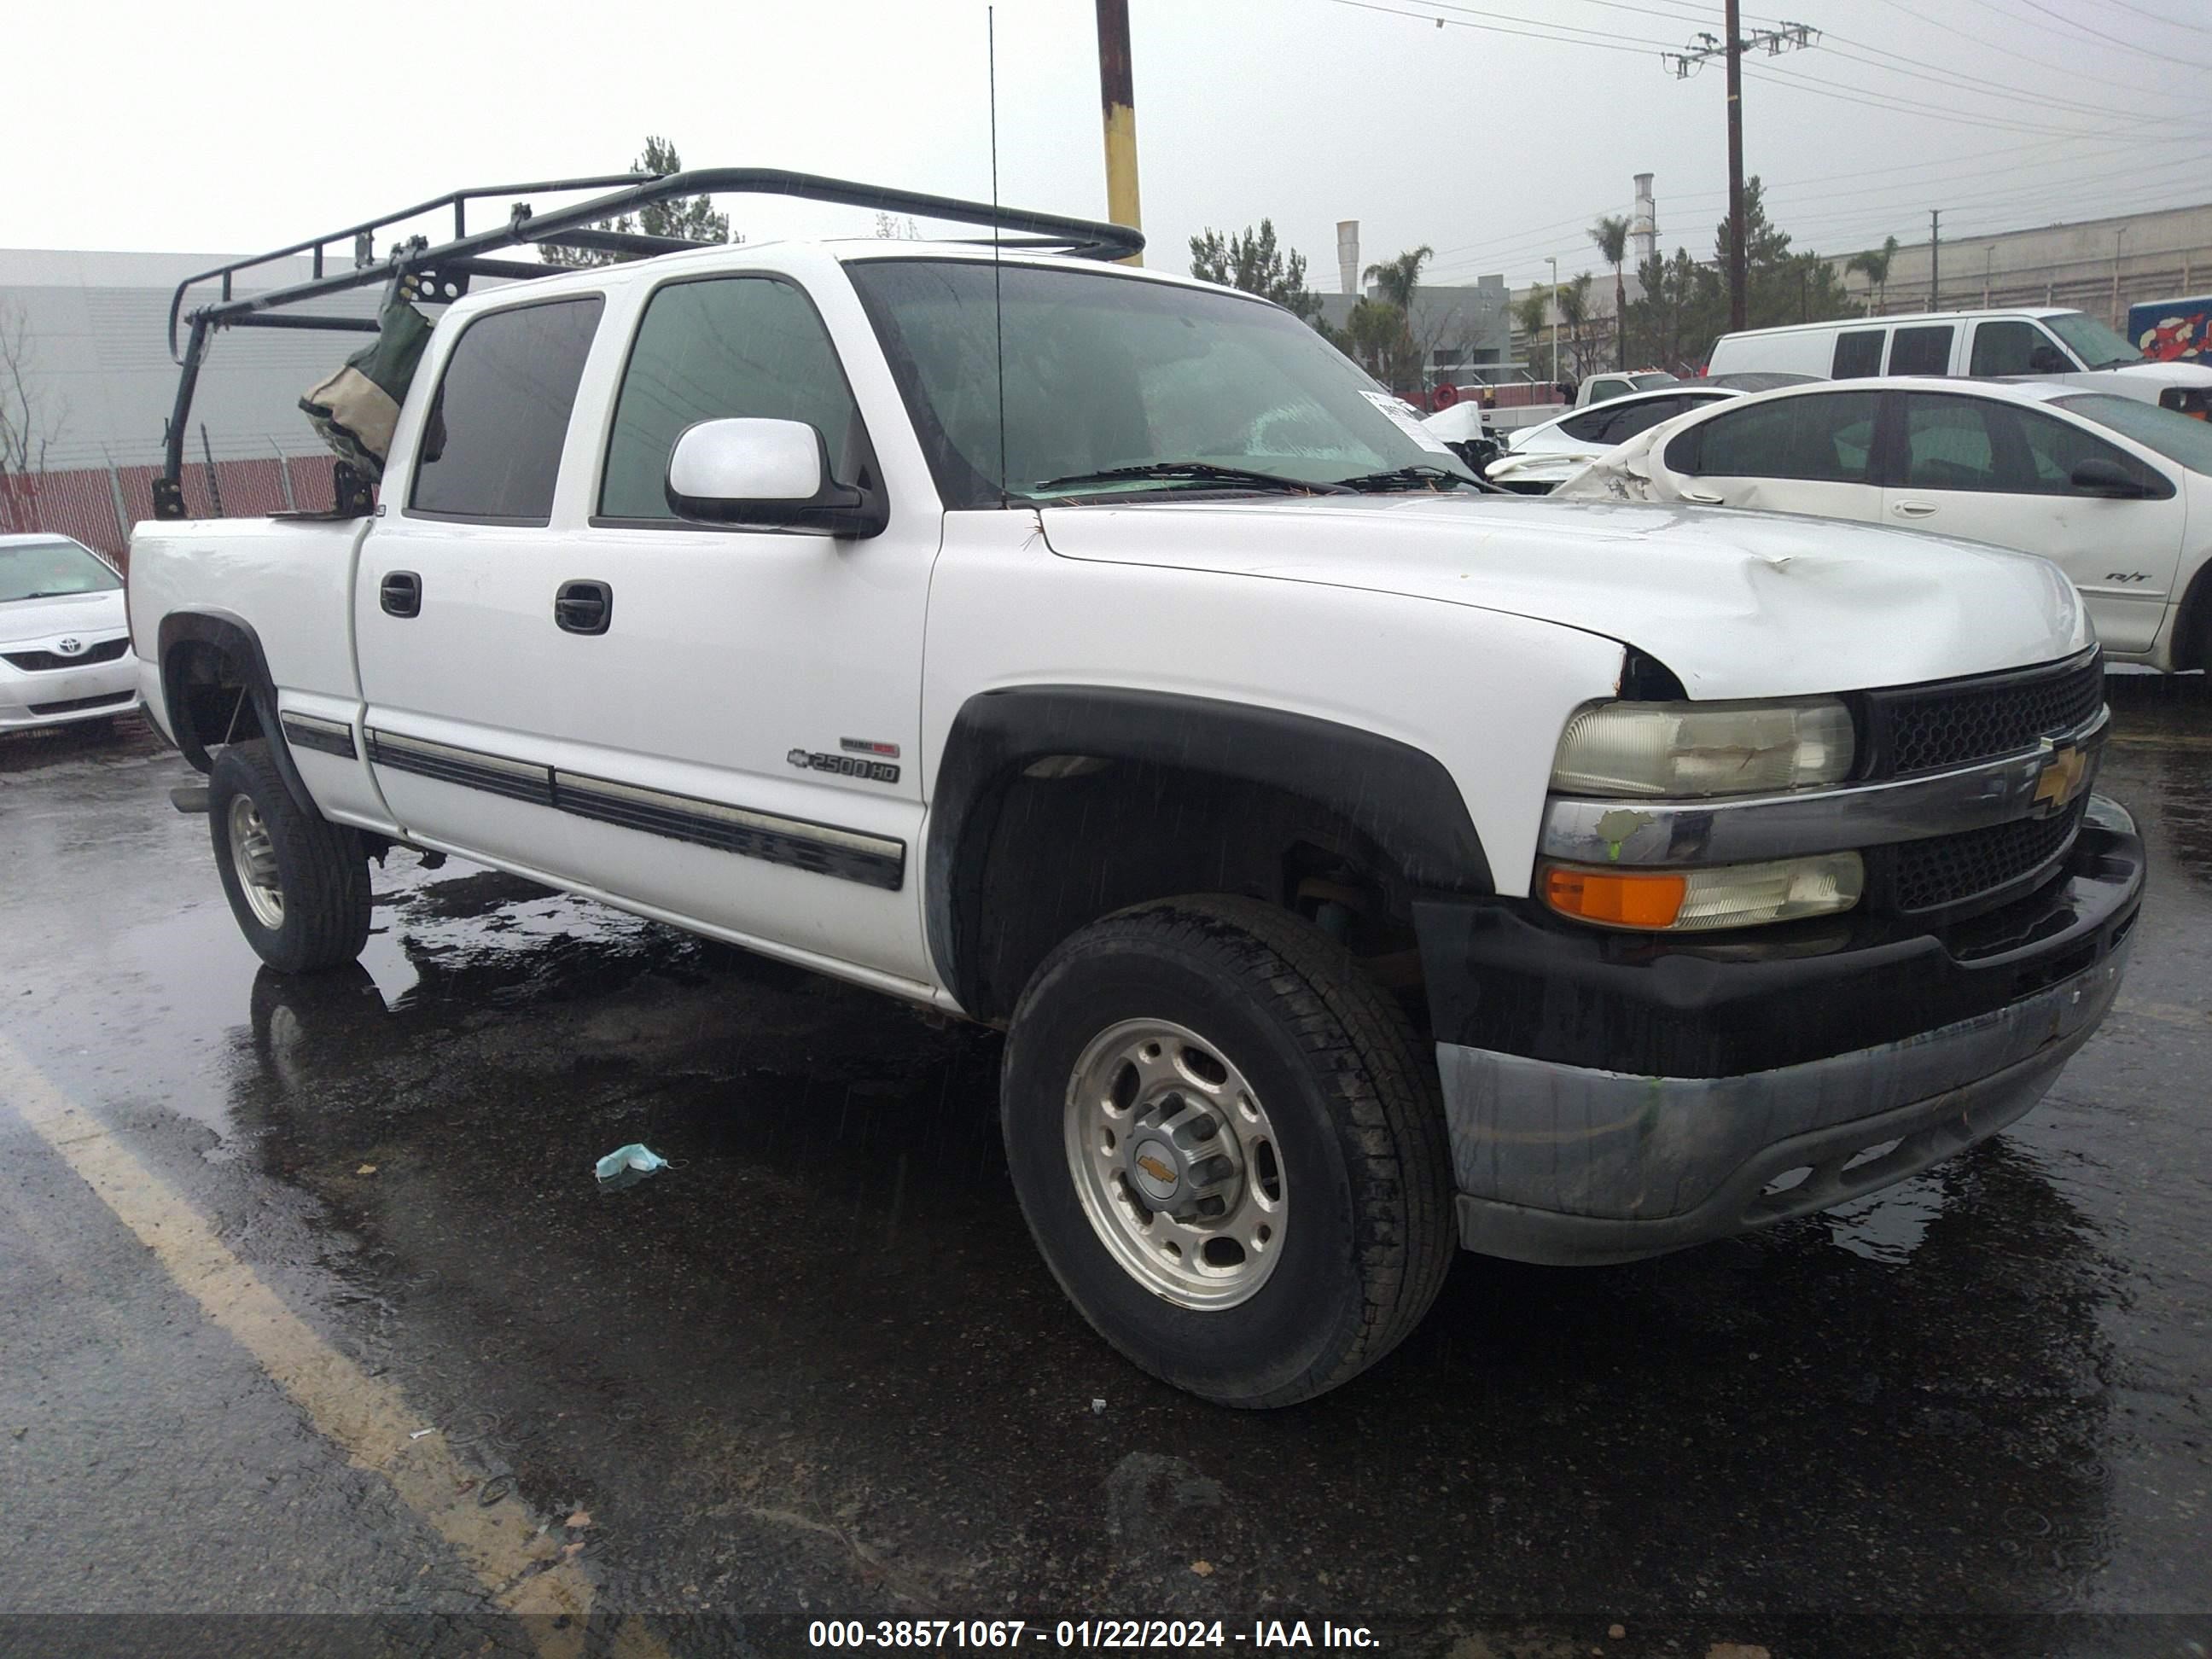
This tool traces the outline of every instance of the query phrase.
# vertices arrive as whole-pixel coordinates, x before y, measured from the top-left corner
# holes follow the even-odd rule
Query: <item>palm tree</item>
[[[1379,291],[1380,296],[1410,315],[1413,293],[1419,283],[1422,264],[1433,257],[1433,249],[1425,244],[1415,249],[1405,252],[1389,262],[1368,266],[1363,273],[1363,281],[1373,284]]]
[[[1852,257],[1846,264],[1846,273],[1865,274],[1869,283],[1868,314],[1872,315],[1876,308],[1878,293],[1881,302],[1886,303],[1886,281],[1893,257],[1899,246],[1898,240],[1893,235],[1887,237],[1881,248],[1862,252]]]
[[[1588,230],[1591,240],[1599,247],[1602,259],[1614,268],[1616,282],[1615,328],[1618,349],[1616,367],[1624,373],[1626,369],[1626,301],[1623,271],[1632,222],[1626,216],[1605,216]]]
[[[1544,330],[1549,316],[1553,291],[1544,285],[1532,285],[1521,299],[1513,303],[1514,318],[1527,343],[1529,366],[1533,368]]]
[[[1589,372],[1584,360],[1585,346],[1583,333],[1589,313],[1589,293],[1593,276],[1586,270],[1559,286],[1554,296],[1562,324],[1567,333],[1577,380]]]

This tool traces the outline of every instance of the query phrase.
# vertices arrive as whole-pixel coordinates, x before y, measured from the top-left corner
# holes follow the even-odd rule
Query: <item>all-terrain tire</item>
[[[1262,1408],[1295,1404],[1342,1384],[1383,1357],[1414,1328],[1436,1297],[1455,1249],[1448,1145],[1435,1076],[1401,1011],[1342,947],[1295,915],[1252,899],[1203,895],[1146,902],[1100,921],[1064,940],[1035,972],[1012,1019],[1003,1061],[1002,1117],[1010,1170],[1026,1219],[1052,1273],[1094,1329],[1136,1364],[1172,1384],[1225,1406]],[[1086,1183],[1080,1162],[1091,1143],[1114,1140],[1111,1125],[1082,1115],[1120,1110],[1133,1073],[1123,1070],[1099,1108],[1095,1070],[1124,1030],[1141,1046],[1152,1028],[1200,1035],[1206,1077],[1227,1068],[1266,1111],[1270,1161],[1288,1197],[1274,1258],[1243,1301],[1204,1306],[1144,1277],[1141,1231],[1135,1250],[1114,1228],[1154,1224],[1133,1169]],[[1210,1118],[1197,1129],[1200,1150],[1210,1145]]]
[[[251,946],[270,967],[285,973],[312,973],[356,961],[369,934],[372,896],[365,850],[357,832],[298,807],[261,739],[223,748],[214,762],[210,781],[210,830],[218,872],[234,916]],[[265,833],[281,916],[258,913],[234,844],[234,827],[240,823],[242,801]]]

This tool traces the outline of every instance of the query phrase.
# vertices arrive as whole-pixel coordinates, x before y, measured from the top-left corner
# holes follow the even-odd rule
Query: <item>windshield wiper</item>
[[[1425,486],[1444,482],[1480,490],[1483,487],[1475,480],[1446,468],[1426,464],[1415,464],[1398,468],[1352,477],[1334,481],[1341,488],[1364,493],[1377,492],[1411,486]]]
[[[1196,461],[1159,461],[1066,475],[1042,481],[1031,489],[1049,489],[1084,484],[1146,480],[1237,483],[1299,493],[1335,494],[1346,492],[1342,486],[1328,483],[1303,480],[1251,470]]]

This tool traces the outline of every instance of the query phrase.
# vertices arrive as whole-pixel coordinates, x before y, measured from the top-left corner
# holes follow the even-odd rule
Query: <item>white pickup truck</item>
[[[2142,894],[2142,853],[2125,811],[2089,792],[2106,720],[2099,653],[2073,587],[2043,560],[1816,519],[1547,502],[1487,493],[1385,392],[1286,311],[1231,289],[1031,247],[860,241],[719,246],[509,283],[449,304],[399,413],[377,505],[360,516],[141,525],[128,592],[149,708],[204,771],[216,867],[246,938],[276,968],[305,972],[350,960],[368,935],[372,864],[404,848],[459,855],[1006,1030],[1001,1105],[1010,1182],[1053,1273],[1100,1334],[1144,1369],[1218,1402],[1281,1406],[1345,1382],[1404,1338],[1434,1298],[1455,1248],[1546,1263],[1622,1261],[1776,1224],[1891,1183],[2002,1128],[2033,1105],[2113,1001]],[[281,295],[203,311],[194,337],[282,303]],[[737,187],[720,172],[656,181],[663,194]]]

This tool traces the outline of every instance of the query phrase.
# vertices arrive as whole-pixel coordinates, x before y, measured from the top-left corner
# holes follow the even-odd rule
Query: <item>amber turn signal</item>
[[[1559,913],[1595,923],[1635,928],[1664,929],[1673,927],[1687,890],[1687,878],[1678,873],[1624,872],[1620,873],[1554,866],[1546,872],[1545,898]]]

